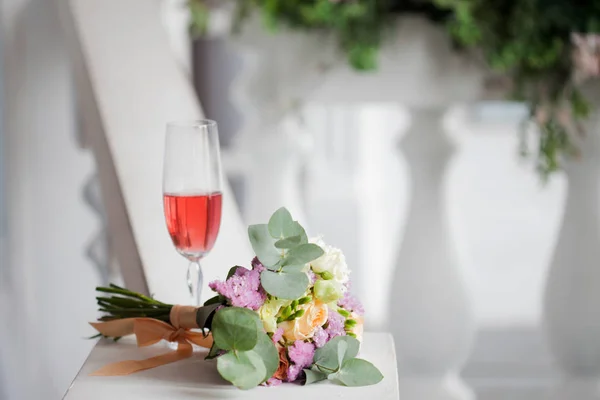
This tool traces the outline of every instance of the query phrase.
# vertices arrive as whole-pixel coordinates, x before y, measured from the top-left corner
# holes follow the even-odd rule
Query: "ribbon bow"
[[[156,319],[148,318],[131,318],[114,320],[100,323],[89,323],[102,335],[110,337],[118,337],[135,334],[138,347],[150,346],[164,339],[178,344],[177,350],[143,360],[130,360],[113,363],[105,366],[89,375],[96,376],[122,376],[168,364],[191,357],[193,353],[192,344],[207,348],[211,348],[213,341],[212,336],[205,337],[202,332],[195,332],[186,327],[181,327],[178,321],[186,319],[179,316],[180,308],[174,308],[171,313],[171,319],[172,325]]]

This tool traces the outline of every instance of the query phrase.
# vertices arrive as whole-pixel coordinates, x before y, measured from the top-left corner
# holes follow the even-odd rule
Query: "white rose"
[[[324,253],[322,256],[317,259],[312,261],[310,264],[314,272],[320,274],[324,272],[328,272],[332,275],[334,280],[344,285],[349,279],[349,270],[344,255],[341,250],[333,247],[324,243],[320,236],[319,238],[311,239],[311,242],[318,245],[323,249]]]

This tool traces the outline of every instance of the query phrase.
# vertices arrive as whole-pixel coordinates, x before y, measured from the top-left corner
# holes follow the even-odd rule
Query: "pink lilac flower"
[[[312,284],[313,286],[316,280],[316,274],[311,270],[313,269],[309,269],[308,271],[308,275],[311,286]]]
[[[262,263],[261,263],[257,257],[254,257],[251,263],[253,270],[258,271],[256,272],[260,273],[266,269]]]
[[[305,342],[301,340],[296,340],[292,346],[288,347],[288,356],[291,361],[296,365],[300,365],[304,368],[312,365],[315,349],[314,345],[309,342]]]
[[[318,327],[315,332],[313,337],[313,341],[316,347],[319,348],[323,347],[329,340],[329,335],[322,327]]]
[[[292,346],[288,347],[288,357],[294,364],[289,366],[287,374],[287,380],[290,382],[297,380],[303,369],[312,365],[315,351],[315,346],[311,343],[300,340],[296,340]]]
[[[209,283],[209,287],[214,291],[222,295],[228,299],[233,306],[238,307],[244,307],[254,310],[258,310],[264,303],[266,299],[266,294],[260,283],[260,273],[258,269],[249,270],[241,267],[238,267],[234,275],[225,281],[214,281]]]
[[[279,379],[275,378],[271,377],[273,378],[269,378],[264,384],[264,386],[266,386],[271,387],[280,385],[283,382]]]
[[[303,370],[300,365],[298,365],[294,364],[289,367],[287,373],[287,381],[289,382],[293,382],[297,380]]]
[[[273,344],[278,342],[282,339],[284,331],[284,329],[282,328],[278,328],[274,333],[272,337]]]
[[[330,310],[328,320],[328,325],[325,331],[329,334],[329,340],[337,336],[345,336],[346,334],[344,326],[345,318],[337,312]]]
[[[343,308],[351,312],[354,312],[359,315],[364,315],[364,309],[362,305],[358,299],[354,296],[348,292],[346,292],[343,298],[338,301],[338,306]]]

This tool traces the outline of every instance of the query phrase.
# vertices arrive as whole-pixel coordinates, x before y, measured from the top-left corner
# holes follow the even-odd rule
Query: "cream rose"
[[[328,318],[328,309],[327,305],[317,300],[313,303],[308,304],[299,308],[305,311],[302,317],[294,319],[293,321],[287,321],[283,322],[278,326],[284,330],[283,336],[287,341],[303,340],[312,338],[317,328],[325,324]]]
[[[330,273],[334,280],[342,284],[348,282],[349,278],[349,270],[344,255],[341,250],[333,247],[324,243],[320,236],[319,238],[311,239],[311,242],[318,245],[323,249],[324,253],[323,255],[310,263],[313,271],[319,274],[326,272]]]

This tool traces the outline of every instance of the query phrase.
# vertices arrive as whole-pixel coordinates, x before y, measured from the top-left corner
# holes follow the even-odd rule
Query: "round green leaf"
[[[301,236],[294,236],[279,240],[274,243],[275,247],[279,249],[289,249],[297,246],[302,243],[301,242]]]
[[[236,307],[229,307],[220,310],[215,314],[212,323],[212,332],[214,341],[219,348],[227,350],[239,350],[244,351],[253,349],[257,343],[259,330],[260,319],[256,313],[248,309]]]
[[[261,273],[261,283],[264,289],[271,295],[281,299],[295,300],[303,296],[305,293],[310,283],[307,274],[300,272],[281,272],[279,273],[266,270]]]
[[[257,386],[264,381],[267,369],[260,355],[253,351],[243,351],[235,352],[231,351],[221,356],[217,359],[217,368],[221,376],[226,380],[230,382],[237,387],[245,390],[253,388]]]
[[[289,211],[285,207],[281,207],[272,215],[269,221],[268,226],[268,231],[272,238],[278,239],[288,237],[283,233],[287,230],[290,230],[291,226],[294,222],[292,217]]]
[[[258,341],[256,345],[252,351],[258,354],[262,359],[266,369],[266,373],[264,378],[264,382],[271,377],[277,370],[279,366],[279,355],[277,349],[267,334],[261,331],[258,336]]]
[[[305,375],[306,375],[306,379],[304,385],[308,385],[314,383],[327,379],[327,375],[318,371],[314,371],[309,369],[304,369]]]
[[[314,363],[320,368],[322,372],[329,373],[333,371],[337,371],[344,362],[357,356],[360,346],[360,342],[355,338],[348,336],[337,336],[329,341],[325,346],[316,350],[314,358]],[[339,342],[345,342],[346,346],[339,347]],[[342,349],[344,354],[340,358],[339,354]]]
[[[284,237],[288,238],[289,237],[300,236],[300,244],[303,244],[308,243],[308,239],[306,233],[304,229],[297,221],[292,221],[294,222],[290,225],[286,226],[283,233]]]
[[[256,255],[263,265],[267,267],[272,267],[280,261],[282,254],[274,245],[275,241],[270,235],[266,224],[260,224],[256,225],[249,225],[248,230],[249,239]]]
[[[290,249],[287,254],[284,261],[284,265],[303,265],[320,257],[324,254],[323,249],[319,246],[315,244],[306,243]]]
[[[366,360],[353,358],[344,362],[342,367],[336,376],[336,378],[346,386],[365,386],[377,384],[383,379],[382,373],[372,364]]]

